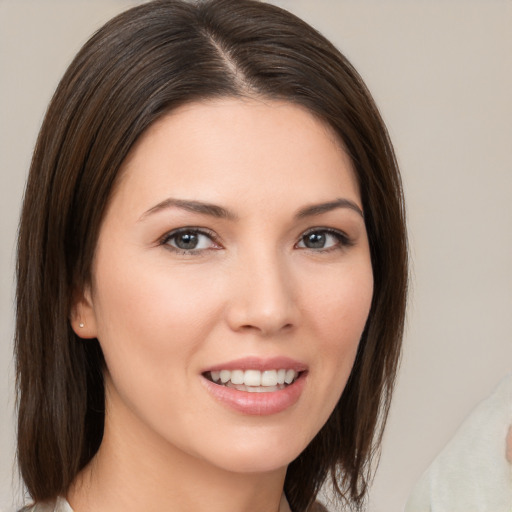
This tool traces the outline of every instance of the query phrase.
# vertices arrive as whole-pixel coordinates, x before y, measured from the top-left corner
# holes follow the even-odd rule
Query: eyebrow
[[[176,207],[184,210],[209,216],[231,220],[237,220],[237,215],[222,207],[214,204],[190,200],[184,200],[172,198],[167,198],[151,208],[144,213],[139,220],[144,220],[149,215],[171,207]]]
[[[320,215],[339,208],[347,208],[354,211],[358,214],[364,219],[364,215],[362,209],[354,202],[348,199],[342,198],[337,199],[329,202],[307,206],[299,210],[296,217],[300,219],[306,217]]]
[[[223,207],[214,204],[190,200],[184,200],[173,198],[167,198],[143,213],[139,220],[144,220],[147,216],[172,207],[176,207],[191,212],[229,220],[237,220],[238,216],[234,213]],[[347,208],[354,211],[364,219],[363,210],[354,202],[348,199],[343,198],[339,198],[335,200],[318,204],[310,205],[300,209],[295,216],[298,220],[307,217],[320,215],[339,208]]]

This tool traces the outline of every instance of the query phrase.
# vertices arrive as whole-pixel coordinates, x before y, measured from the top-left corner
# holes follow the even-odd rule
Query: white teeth
[[[261,384],[262,378],[261,372],[256,370],[247,370],[244,372],[244,376],[243,383],[247,386],[258,386],[258,388]]]
[[[233,370],[231,373],[231,379],[232,384],[244,384],[244,371],[240,370]]]
[[[285,379],[285,383],[288,384],[292,383],[295,378],[296,374],[297,373],[293,370],[287,370],[286,372]]]
[[[264,386],[276,386],[278,382],[277,371],[275,370],[268,370],[263,372],[262,371],[261,380],[261,385]]]
[[[284,388],[286,386],[270,386],[266,387],[262,386],[253,386],[239,385],[235,385],[229,382],[225,386],[235,389],[239,391],[243,391],[257,393],[261,393],[277,391]]]
[[[267,392],[282,389],[285,384],[288,385],[294,382],[298,376],[298,372],[292,369],[278,369],[262,371],[251,369],[249,370],[229,370],[211,371],[210,375],[212,382],[220,383],[237,389],[241,391],[256,392]]]

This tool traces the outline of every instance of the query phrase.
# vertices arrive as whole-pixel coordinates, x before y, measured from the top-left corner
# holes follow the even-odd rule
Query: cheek
[[[370,263],[365,264],[363,259],[363,265],[351,265],[349,272],[345,266],[327,269],[325,273],[317,272],[315,279],[315,287],[304,287],[301,292],[302,300],[301,304],[303,324],[308,330],[305,338],[311,363],[307,391],[307,408],[301,411],[301,422],[305,426],[303,444],[308,444],[326,422],[337,404],[345,387],[353,366],[362,333],[364,329],[370,309],[373,293],[373,277]]]
[[[334,407],[344,388],[353,366],[362,333],[366,324],[371,305],[373,294],[373,278],[370,263],[348,272],[341,272],[337,275],[331,275],[331,279],[325,281],[323,292],[318,291],[309,297],[314,308],[310,317],[315,334],[315,349],[318,354],[317,362],[319,374],[323,379],[318,384],[330,398],[330,407]]]
[[[98,338],[102,347],[109,370],[131,372],[138,376],[148,368],[154,375],[171,374],[169,362],[178,362],[196,351],[207,336],[216,318],[217,301],[214,288],[205,287],[201,276],[196,277],[190,272],[170,271],[162,266],[149,267],[126,259],[114,268],[104,265],[97,267],[101,271],[96,274],[97,285],[94,300],[94,306],[98,329]]]
[[[323,287],[318,287],[315,292],[311,294],[310,301],[314,308],[313,318],[317,329],[323,333],[322,338],[332,345],[333,350],[343,350],[343,345],[357,345],[365,325],[370,310],[373,294],[373,278],[370,264],[353,269],[349,272],[341,272],[337,275],[333,274],[326,276]]]
[[[218,314],[218,302],[215,288],[206,288],[203,276],[175,269],[171,274],[165,265],[139,265],[132,259],[117,262],[115,267],[98,265],[94,303],[97,318],[98,338],[103,351],[108,372],[107,393],[110,410],[118,414],[122,411],[131,411],[128,416],[123,416],[126,424],[132,424],[134,418],[138,418],[165,437],[170,432],[174,432],[174,415],[168,412],[179,409],[184,424],[194,417],[187,400],[191,391],[186,384],[193,381],[198,368],[193,364],[212,330]]]

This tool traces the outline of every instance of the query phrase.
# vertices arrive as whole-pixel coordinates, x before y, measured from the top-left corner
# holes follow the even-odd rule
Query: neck
[[[264,473],[237,473],[225,470],[186,452],[167,442],[154,433],[150,433],[144,425],[133,425],[133,418],[107,414],[104,435],[100,449],[93,459],[78,476],[68,494],[68,500],[75,512],[127,512],[171,510],[175,512],[191,512],[207,510],[213,512],[279,512],[286,468]]]

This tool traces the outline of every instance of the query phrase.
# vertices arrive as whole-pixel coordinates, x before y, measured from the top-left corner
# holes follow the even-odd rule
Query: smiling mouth
[[[209,371],[203,374],[207,379],[218,385],[242,391],[258,393],[262,393],[278,391],[284,389],[295,382],[303,372],[298,372],[292,369],[279,369],[259,371],[254,369],[244,370],[229,370]]]

